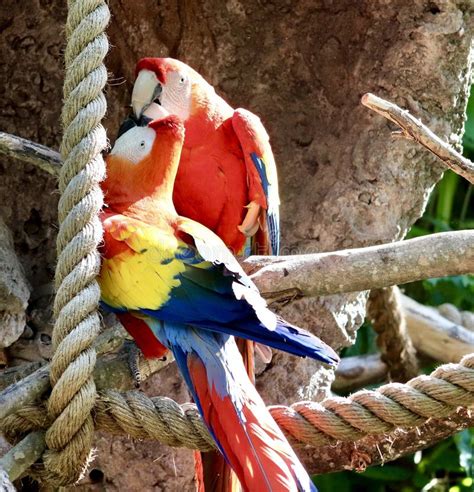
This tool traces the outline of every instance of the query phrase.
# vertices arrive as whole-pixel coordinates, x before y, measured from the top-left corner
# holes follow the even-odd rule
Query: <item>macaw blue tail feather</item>
[[[291,491],[313,492],[317,490],[249,379],[233,337],[201,330],[188,326],[164,323],[160,332],[160,340],[172,350],[179,368],[182,373],[203,418],[220,450],[238,477],[245,492],[257,490],[267,492],[280,490]]]

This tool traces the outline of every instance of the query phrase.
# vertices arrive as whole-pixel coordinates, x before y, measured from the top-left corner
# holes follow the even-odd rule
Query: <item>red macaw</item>
[[[107,177],[103,184],[107,206],[102,213],[104,233],[103,260],[99,277],[102,304],[105,309],[139,321],[136,326],[146,332],[134,333],[135,340],[144,353],[161,353],[164,347],[171,351],[205,422],[219,449],[238,477],[244,491],[312,491],[316,489],[249,379],[234,340],[234,336],[252,340],[300,356],[308,356],[333,365],[338,359],[333,350],[311,334],[289,324],[269,311],[255,286],[219,237],[201,224],[178,215],[173,204],[173,187],[184,139],[184,127],[177,117],[171,116],[152,122],[145,127],[134,127],[119,138],[107,159]]]
[[[201,223],[216,233],[235,254],[246,256],[251,253],[258,254],[278,254],[280,238],[279,225],[279,203],[277,173],[268,135],[259,118],[247,110],[233,108],[217,95],[213,87],[205,81],[203,77],[186,64],[170,58],[146,58],[139,61],[136,67],[136,78],[132,95],[132,105],[135,121],[142,124],[151,119],[174,113],[184,122],[186,128],[184,145],[175,185],[173,198],[178,213]],[[212,484],[207,491],[218,490],[221,485],[215,482],[215,475],[219,475],[223,482],[233,482],[224,461],[214,452],[204,456],[205,478],[210,475]],[[249,341],[237,340],[248,374],[254,380],[254,343]],[[257,344],[257,351],[265,362],[271,361],[271,351],[266,347]]]
[[[217,95],[213,87],[199,74],[183,62],[169,58],[143,58],[136,66],[136,79],[132,94],[132,107],[137,122],[144,116],[151,118],[162,117],[166,114],[176,114],[184,123],[186,131],[182,155],[174,189],[174,203],[179,213],[201,223],[216,233],[236,255],[245,254],[246,237],[255,236],[252,247],[253,253],[278,255],[279,249],[279,200],[276,167],[268,136],[259,118],[247,110],[233,108]]]

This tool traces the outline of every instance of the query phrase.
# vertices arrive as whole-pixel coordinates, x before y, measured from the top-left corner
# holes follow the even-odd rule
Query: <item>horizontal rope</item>
[[[418,376],[405,384],[393,383],[387,384],[374,391],[361,390],[346,398],[332,397],[320,403],[304,401],[289,406],[270,406],[270,412],[287,436],[302,443],[314,446],[337,441],[356,441],[366,436],[390,432],[398,428],[408,428],[421,425],[430,418],[442,418],[454,413],[459,406],[468,407],[474,403],[474,353],[463,358],[459,364],[448,364],[440,366],[428,376]],[[96,428],[113,434],[126,435],[138,439],[153,439],[175,447],[183,447],[205,451],[215,446],[194,404],[180,405],[169,398],[163,397],[150,398],[142,393],[134,391],[123,393],[108,389],[99,395],[94,411]],[[26,406],[18,412],[5,418],[1,424],[2,431],[10,440],[17,440],[30,431],[47,428],[49,421],[43,406]]]

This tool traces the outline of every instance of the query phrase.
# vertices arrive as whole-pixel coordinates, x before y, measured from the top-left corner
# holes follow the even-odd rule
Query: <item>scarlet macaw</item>
[[[136,122],[142,122],[169,114],[176,114],[185,124],[186,131],[184,145],[175,185],[173,198],[178,213],[202,223],[216,233],[235,254],[246,256],[251,253],[258,254],[278,254],[280,238],[279,223],[279,199],[276,167],[268,136],[259,118],[247,110],[233,108],[217,95],[213,87],[205,81],[203,77],[186,64],[170,58],[146,58],[139,61],[136,67],[136,78],[132,95],[132,106]],[[206,491],[219,490],[220,484],[216,484],[214,476],[219,475],[224,483],[232,480],[223,460],[215,452],[203,456],[203,482],[209,474],[213,483]],[[254,380],[254,342],[237,339],[249,376]],[[271,362],[271,350],[262,345],[256,345],[257,351],[265,362]],[[200,455],[196,454],[198,476]]]
[[[333,350],[311,334],[287,323],[269,310],[257,289],[218,236],[199,223],[178,215],[173,204],[172,194],[184,138],[184,127],[176,117],[170,116],[143,127],[132,128],[119,138],[107,159],[107,177],[103,185],[107,205],[102,214],[104,233],[103,260],[99,278],[103,308],[140,321],[138,333],[133,334],[143,353],[160,353],[165,348],[171,350],[205,422],[219,449],[237,475],[245,491],[315,490],[309,477],[265,406],[246,373],[233,336],[249,339],[301,356],[308,356],[333,365],[339,359]]]
[[[132,107],[137,122],[144,116],[154,119],[169,114],[177,115],[184,123],[186,131],[182,155],[175,184],[174,201],[178,213],[201,223],[216,233],[235,254],[240,255],[245,253],[246,238],[255,235],[252,246],[253,254],[278,254],[280,237],[279,226],[279,199],[276,167],[268,136],[259,118],[247,110],[233,108],[217,94],[212,86],[198,73],[182,62],[169,58],[143,58],[136,66],[136,79],[132,94]]]

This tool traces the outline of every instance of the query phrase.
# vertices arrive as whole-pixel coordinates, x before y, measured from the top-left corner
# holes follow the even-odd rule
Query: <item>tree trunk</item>
[[[370,91],[407,108],[442,137],[459,143],[470,79],[470,52],[474,30],[474,8],[469,0],[312,0],[290,1],[216,0],[196,1],[111,0],[112,22],[108,32],[113,47],[107,61],[111,76],[107,91],[109,107],[106,123],[112,141],[128,102],[135,62],[142,56],[171,56],[180,58],[201,72],[232,105],[245,107],[260,115],[271,137],[279,170],[282,200],[283,254],[324,251],[382,243],[402,238],[422,212],[430,190],[441,175],[442,166],[413,142],[391,139],[389,123],[358,104],[362,94]],[[63,31],[65,7],[51,0],[24,2],[4,0],[0,17],[0,37],[3,67],[0,73],[1,100],[0,129],[57,148],[60,138]],[[42,315],[55,261],[55,247],[57,194],[54,179],[36,168],[0,159],[0,214],[14,234],[15,247],[32,288],[29,312],[32,331],[19,344],[44,343],[50,326]],[[108,490],[192,490],[192,456],[187,450],[172,450],[156,443],[140,443],[99,435],[95,468],[94,480],[105,479]],[[289,320],[312,330],[337,349],[351,344],[365,315],[365,293],[299,300],[277,307]],[[310,361],[300,361],[278,352],[257,382],[269,404],[324,397],[334,374]],[[144,385],[148,394],[165,394],[183,401],[188,397],[174,367],[169,367]],[[21,363],[14,346],[10,348],[10,358]]]

